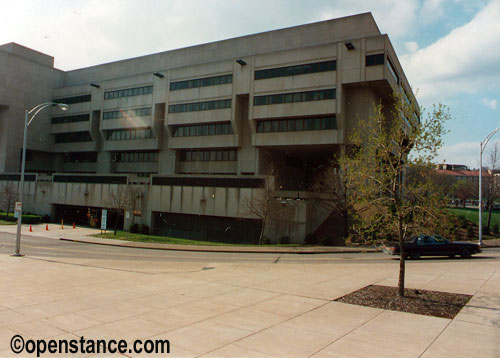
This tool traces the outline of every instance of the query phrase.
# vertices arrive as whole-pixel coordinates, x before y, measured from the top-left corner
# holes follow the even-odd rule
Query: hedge
[[[43,218],[39,215],[29,214],[23,214],[22,217],[22,223],[25,224],[37,224],[41,223],[42,219]],[[11,221],[17,221],[17,218],[15,218],[13,213],[9,213],[8,215],[4,212],[0,214],[0,220]]]

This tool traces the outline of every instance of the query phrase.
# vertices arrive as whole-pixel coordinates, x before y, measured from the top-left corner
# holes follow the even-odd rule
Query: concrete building
[[[127,228],[133,223],[147,223],[155,232],[190,237],[253,241],[260,230],[261,216],[247,204],[272,195],[271,203],[283,214],[266,225],[266,236],[273,238],[286,236],[295,242],[302,242],[306,235],[315,233],[329,215],[313,205],[308,189],[318,169],[327,163],[343,144],[349,131],[357,121],[367,119],[374,104],[382,101],[390,112],[390,95],[395,88],[415,99],[388,36],[380,32],[371,13],[357,15],[241,37],[64,72],[53,68],[53,58],[14,43],[0,46],[0,170],[0,189],[9,185],[15,189],[19,178],[24,111],[42,102],[52,101],[70,104],[69,111],[62,113],[55,107],[40,113],[28,131],[27,171],[34,174],[28,176],[24,196],[25,207],[30,211],[81,223],[98,223],[101,208],[115,208],[114,213],[123,213],[124,223],[118,224]]]

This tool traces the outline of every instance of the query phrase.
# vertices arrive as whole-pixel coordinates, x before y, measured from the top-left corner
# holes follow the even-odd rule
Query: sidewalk
[[[126,340],[130,347],[136,339],[170,340],[170,354],[126,354],[131,357],[152,357],[156,356],[209,358],[218,357],[356,358],[365,357],[434,358],[487,358],[500,357],[500,260],[409,261],[406,265],[406,287],[469,294],[474,296],[453,320],[345,304],[333,300],[370,284],[397,286],[399,264],[397,260],[355,264],[341,260],[336,263],[326,263],[322,260],[296,263],[265,263],[243,257],[241,262],[212,261],[214,256],[207,255],[198,260],[152,261],[149,256],[136,255],[133,260],[110,260],[106,258],[64,256],[55,251],[53,256],[12,257],[6,253],[0,257],[0,357],[35,357],[34,353],[16,355],[11,351],[10,339],[19,334],[25,339],[64,340],[79,339]],[[73,229],[48,228],[55,240],[63,231],[69,238]],[[105,355],[80,354],[84,357],[101,357]],[[46,352],[42,357],[52,356]],[[35,229],[33,235],[40,236]]]
[[[48,224],[49,231],[46,230],[46,224],[41,224],[37,225],[32,225],[32,232],[29,231],[29,225],[22,225],[22,235],[43,237],[68,241],[100,245],[115,246],[137,248],[163,250],[190,251],[214,252],[245,253],[304,254],[348,253],[357,253],[376,252],[380,250],[372,248],[361,247],[357,248],[353,247],[340,247],[322,246],[300,247],[249,246],[215,246],[187,245],[152,243],[145,243],[92,237],[88,235],[99,234],[102,230],[83,227],[77,227],[74,229],[70,226],[66,226],[62,229],[60,224]],[[0,232],[16,233],[18,227],[14,225],[0,225]]]

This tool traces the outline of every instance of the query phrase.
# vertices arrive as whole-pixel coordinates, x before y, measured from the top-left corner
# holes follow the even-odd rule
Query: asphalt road
[[[246,253],[196,252],[158,250],[117,247],[70,242],[39,237],[23,236],[21,244],[21,253],[28,257],[52,259],[63,258],[120,260],[153,261],[178,262],[237,262],[286,264],[309,263],[323,263],[327,264],[338,263],[376,263],[381,264],[393,262],[398,259],[382,253],[346,253],[324,254],[310,254],[304,255],[292,254]],[[0,233],[0,254],[12,254],[15,249],[15,234]],[[473,256],[471,260],[492,261],[500,260],[500,248],[490,248],[485,250],[480,254]],[[419,259],[419,262],[433,261],[462,262],[460,258],[432,258]]]

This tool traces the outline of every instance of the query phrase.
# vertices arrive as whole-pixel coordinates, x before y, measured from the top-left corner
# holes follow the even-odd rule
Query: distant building
[[[246,205],[269,187],[281,205],[289,207],[286,221],[266,224],[266,236],[273,238],[288,236],[292,242],[302,242],[307,234],[313,234],[330,214],[318,211],[308,200],[312,194],[307,192],[319,168],[327,164],[345,142],[347,136],[356,123],[369,117],[375,103],[382,103],[388,117],[392,111],[391,93],[395,90],[402,91],[408,101],[416,101],[388,36],[381,33],[371,14],[358,15],[256,34],[64,72],[54,68],[52,57],[13,43],[0,45],[0,189],[8,183],[17,185],[19,178],[24,112],[40,103],[53,101],[69,104],[71,109],[64,113],[55,108],[41,112],[28,130],[27,161],[27,182],[24,195],[25,210],[83,224],[98,224],[102,208],[116,208],[108,216],[109,227],[118,219],[118,226],[128,229],[132,223],[148,224],[154,232],[202,239],[215,237],[229,241],[254,241],[261,223],[257,215],[248,212]]]

